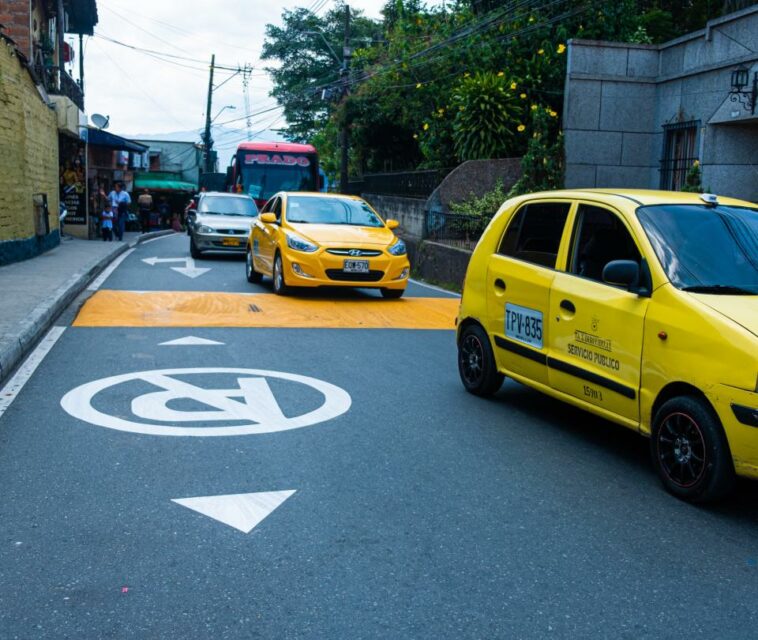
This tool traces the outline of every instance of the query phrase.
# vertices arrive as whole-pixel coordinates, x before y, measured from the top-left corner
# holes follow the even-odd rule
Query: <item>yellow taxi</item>
[[[334,194],[299,192],[280,192],[270,199],[262,209],[250,232],[247,247],[246,275],[249,282],[260,282],[264,275],[272,277],[274,292],[281,295],[296,287],[343,286],[379,288],[384,298],[400,298],[406,289],[410,268],[405,243],[392,232],[399,225],[395,219],[383,220],[365,201],[357,197]]]
[[[758,205],[708,194],[594,189],[537,193],[506,200],[481,237],[468,266],[457,325],[458,367],[464,387],[478,396],[497,392],[506,376],[649,437],[653,462],[666,488],[680,498],[694,502],[716,499],[729,491],[736,475],[758,478]]]

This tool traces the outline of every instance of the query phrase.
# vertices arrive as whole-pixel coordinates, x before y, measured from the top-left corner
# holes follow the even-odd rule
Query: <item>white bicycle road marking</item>
[[[232,436],[270,433],[310,426],[339,416],[348,411],[352,402],[349,394],[339,387],[318,379],[289,373],[254,369],[232,368],[179,368],[128,373],[109,377],[83,384],[68,392],[61,400],[62,408],[72,416],[94,425],[117,430],[147,435],[205,437],[210,436]],[[170,424],[155,424],[133,421],[94,409],[92,402],[97,394],[118,385],[133,381],[146,382],[162,390],[145,393],[132,399],[131,411],[137,418]],[[268,378],[284,380],[301,384],[316,390],[325,398],[318,408],[298,416],[288,417],[284,415],[267,381]],[[232,374],[237,377],[238,388],[225,389],[209,388],[188,383],[173,376]],[[171,401],[189,399],[207,406],[209,410],[183,410],[169,407]],[[179,424],[189,422],[230,422],[245,421],[242,425],[208,426],[188,427]]]

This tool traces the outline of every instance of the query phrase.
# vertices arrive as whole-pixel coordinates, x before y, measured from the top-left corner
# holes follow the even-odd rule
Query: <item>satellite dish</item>
[[[91,115],[91,119],[92,123],[99,129],[107,129],[109,124],[109,116],[104,116],[100,114],[96,113]]]

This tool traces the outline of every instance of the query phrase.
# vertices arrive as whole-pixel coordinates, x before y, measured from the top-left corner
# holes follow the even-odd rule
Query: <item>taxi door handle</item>
[[[560,302],[560,308],[570,313],[575,313],[576,311],[575,305],[570,301],[565,299]]]
[[[506,289],[506,285],[504,281],[502,279],[498,278],[494,280],[494,286],[499,289],[504,290]]]

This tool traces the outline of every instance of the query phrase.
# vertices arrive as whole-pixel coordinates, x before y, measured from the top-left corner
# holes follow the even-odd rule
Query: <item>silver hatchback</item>
[[[204,252],[235,252],[244,254],[250,229],[258,214],[258,209],[253,199],[249,195],[220,192],[205,192],[200,195],[196,210],[190,213],[188,225],[190,233],[190,253],[193,258],[200,258]]]

